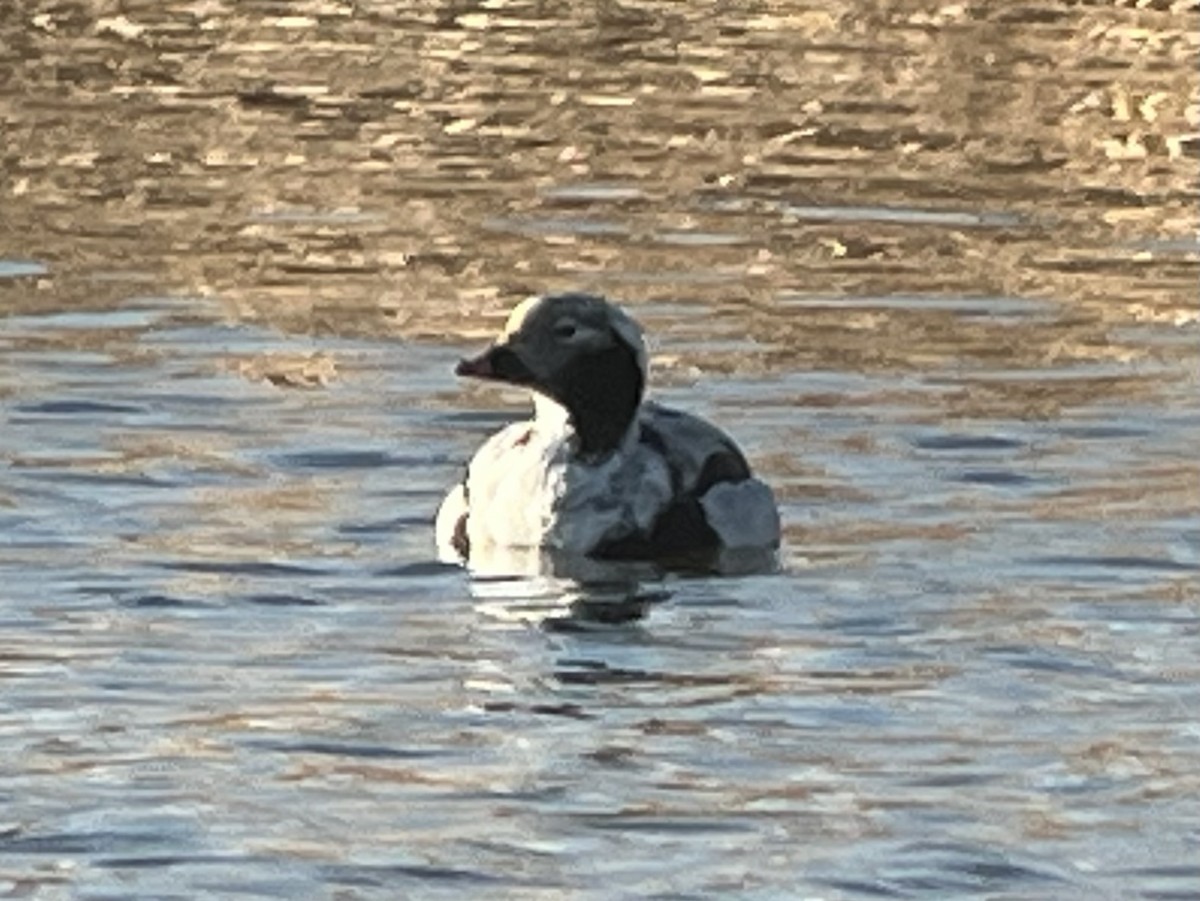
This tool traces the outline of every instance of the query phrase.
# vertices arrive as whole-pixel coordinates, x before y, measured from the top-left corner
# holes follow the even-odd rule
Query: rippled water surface
[[[0,892],[19,898],[1095,898],[1200,899],[1200,259],[1196,215],[1200,112],[1193,3],[698,4],[75,2],[21,3],[0,20],[0,775]],[[523,410],[521,398],[454,381],[453,361],[482,344],[525,293],[568,288],[600,290],[623,301],[652,334],[655,396],[712,417],[735,435],[781,499],[787,537],[778,572],[737,578],[647,577],[633,601],[552,578],[482,579],[434,562],[431,515],[479,441]]]

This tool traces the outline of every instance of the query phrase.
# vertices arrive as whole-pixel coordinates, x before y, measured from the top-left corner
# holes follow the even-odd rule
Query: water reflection
[[[0,261],[0,754],[6,763],[0,869],[12,894],[492,897],[1192,897],[1196,886],[1200,624],[1196,207],[1197,79],[1191,3],[898,4],[620,5],[317,3],[295,8],[173,1],[114,9],[83,1],[21,4],[0,18],[4,259]],[[517,297],[561,289],[603,290],[628,303],[653,336],[658,398],[703,413],[736,433],[781,499],[787,534],[778,572],[497,579],[435,564],[430,522],[440,496],[477,444],[518,412],[508,399],[454,385],[451,361],[493,333]]]
[[[593,566],[594,561],[582,561],[585,566],[547,569],[543,561],[532,571],[538,574],[523,578],[510,575],[487,577],[476,572],[471,579],[471,591],[480,612],[499,621],[531,623],[558,630],[583,629],[593,626],[626,625],[642,619],[654,605],[668,600],[672,594],[648,572],[622,572],[611,568],[603,570]]]

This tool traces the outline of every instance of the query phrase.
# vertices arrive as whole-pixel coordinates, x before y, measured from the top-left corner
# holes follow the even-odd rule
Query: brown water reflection
[[[1029,327],[958,335],[960,356],[1018,351],[1052,361],[1121,354],[1107,331],[1114,322],[1194,317],[1196,163],[1200,124],[1194,57],[1198,41],[1188,3],[1085,7],[1049,2],[1016,8],[970,3],[933,10],[851,4],[826,10],[763,4],[715,13],[702,6],[487,7],[312,4],[286,12],[267,5],[168,3],[118,11],[96,3],[29,4],[5,20],[7,255],[48,262],[53,290],[23,288],[22,308],[119,303],[132,276],[221,297],[233,314],[303,331],[472,337],[516,295],[567,285],[606,287],[633,303],[668,296],[724,310],[729,328],[765,343],[763,365],[829,363],[840,355],[853,365],[927,366],[926,341],[956,323],[915,308],[845,321],[844,313],[795,315],[780,296],[960,295],[1043,297],[1073,301],[1070,311]]]
[[[0,15],[0,684],[0,891],[98,896],[449,897],[1195,897],[1196,890],[1200,581],[1200,246],[1197,242],[1200,35],[1194,3],[701,3],[55,2],[31,1]],[[788,542],[780,575],[648,584],[645,620],[617,626],[579,612],[607,598],[554,580],[468,580],[432,563],[431,512],[472,448],[512,412],[511,398],[454,383],[449,366],[528,292],[596,288],[626,301],[651,330],[659,396],[713,416],[737,434],[782,499]]]

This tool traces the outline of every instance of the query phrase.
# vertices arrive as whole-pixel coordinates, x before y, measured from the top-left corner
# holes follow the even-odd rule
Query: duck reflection
[[[643,619],[652,608],[672,597],[669,580],[682,577],[713,575],[743,575],[776,571],[779,557],[773,549],[728,549],[702,554],[682,555],[663,561],[610,561],[541,548],[487,546],[471,556],[469,567],[472,577],[470,590],[484,612],[504,621],[536,621],[548,628],[564,630],[628,624]]]
[[[471,591],[482,611],[498,620],[532,622],[563,630],[628,624],[642,619],[651,607],[671,596],[663,582],[665,574],[658,566],[642,562],[610,562],[538,548],[502,547],[490,546],[470,560]]]

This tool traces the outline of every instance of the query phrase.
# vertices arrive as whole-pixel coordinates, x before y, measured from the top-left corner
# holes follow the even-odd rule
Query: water
[[[6,64],[0,314],[0,883],[9,894],[94,899],[123,897],[1200,898],[1200,667],[1200,257],[1195,216],[1196,39],[1186,3],[1083,8],[1047,1],[1018,9],[977,3],[916,13],[854,4],[717,13],[671,4],[552,13],[529,5],[440,8],[166,4],[113,16],[86,5],[35,5],[0,22]],[[593,288],[623,299],[651,332],[655,397],[712,417],[734,434],[781,498],[787,538],[777,574],[647,578],[633,602],[551,578],[478,579],[434,561],[431,518],[478,442],[522,410],[520,397],[454,380],[453,362],[484,343],[526,291]]]

